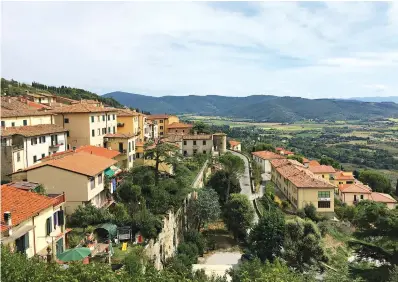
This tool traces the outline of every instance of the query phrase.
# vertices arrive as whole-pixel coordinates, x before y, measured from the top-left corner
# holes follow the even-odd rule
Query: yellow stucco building
[[[316,208],[318,212],[329,214],[334,213],[334,186],[324,179],[314,174],[297,161],[285,159],[275,159],[270,161],[271,163],[271,179],[279,189],[296,209],[302,209],[308,204],[313,204]]]
[[[173,115],[162,114],[159,114],[155,115],[151,115],[147,116],[147,119],[152,121],[153,122],[158,125],[158,131],[159,137],[162,137],[166,135],[169,131],[169,125],[173,123],[177,123],[179,122],[179,118],[177,116]]]

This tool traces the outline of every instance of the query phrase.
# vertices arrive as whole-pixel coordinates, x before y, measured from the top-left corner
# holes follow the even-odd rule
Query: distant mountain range
[[[349,99],[352,100],[356,100],[366,102],[393,102],[398,103],[398,96],[388,96],[386,97],[354,97]]]
[[[296,97],[282,97],[267,95],[254,95],[246,97],[230,97],[213,95],[201,96],[190,95],[188,96],[171,96],[155,97],[123,92],[114,92],[103,95],[105,97],[112,98],[125,105],[154,113],[197,114],[201,115],[220,116],[252,119],[256,121],[281,122],[291,122],[310,119],[319,120],[338,120],[371,119],[391,117],[398,117],[398,104],[390,102],[383,102],[379,103],[371,102],[365,102],[353,100],[329,99],[307,99]]]

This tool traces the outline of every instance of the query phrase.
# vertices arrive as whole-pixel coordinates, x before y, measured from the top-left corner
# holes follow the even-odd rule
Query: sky
[[[244,96],[261,94],[283,96],[298,96],[306,98],[341,98],[375,96],[398,96],[398,3],[390,2],[28,2],[2,2],[2,28],[1,73],[2,77],[30,83],[34,81],[57,86],[64,85],[82,88],[101,94],[116,91],[122,91],[155,96],[172,95],[207,95]]]

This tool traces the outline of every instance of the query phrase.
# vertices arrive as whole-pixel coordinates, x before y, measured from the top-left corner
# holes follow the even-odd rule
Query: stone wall
[[[176,254],[178,245],[183,238],[183,234],[187,227],[187,222],[186,209],[189,201],[195,196],[195,191],[187,196],[181,208],[180,208],[175,212],[171,210],[167,214],[163,219],[163,228],[156,239],[151,239],[145,247],[145,252],[148,257],[154,264],[157,269],[162,269],[165,262]],[[201,169],[192,184],[192,188],[202,188],[204,184],[205,178],[209,177],[210,170],[207,166],[208,162],[206,162]]]

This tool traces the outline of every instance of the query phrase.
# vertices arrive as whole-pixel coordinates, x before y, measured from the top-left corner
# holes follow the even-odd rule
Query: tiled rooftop
[[[256,152],[252,152],[252,156],[253,155],[260,158],[265,160],[278,159],[282,159],[286,158],[278,154],[268,151],[258,151]]]
[[[334,173],[336,172],[334,168],[331,166],[326,165],[312,166],[310,165],[308,169],[312,172],[315,173]]]
[[[186,128],[191,128],[194,126],[191,124],[176,122],[175,122],[170,124],[169,123],[168,128],[171,129]]]
[[[27,137],[38,136],[42,135],[46,135],[55,133],[66,132],[67,130],[62,127],[58,125],[52,124],[42,124],[38,125],[26,126],[12,127],[8,127],[1,130],[1,136],[10,136],[18,134]]]

